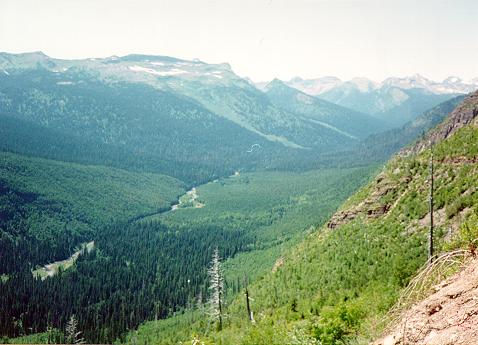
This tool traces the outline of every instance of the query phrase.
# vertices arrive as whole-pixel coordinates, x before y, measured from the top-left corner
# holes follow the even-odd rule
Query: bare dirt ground
[[[374,345],[403,345],[407,344],[440,345],[478,344],[478,258],[472,259],[465,269],[436,286],[434,293],[405,312],[398,323],[387,336],[375,342]]]

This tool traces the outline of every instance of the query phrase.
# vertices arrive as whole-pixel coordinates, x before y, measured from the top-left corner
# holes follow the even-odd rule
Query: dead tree
[[[429,203],[430,223],[428,243],[428,258],[431,263],[433,261],[434,251],[433,235],[434,229],[433,217],[434,207],[433,195],[434,191],[434,174],[433,145],[434,144],[430,143],[430,152],[431,150],[429,168],[430,180]]]
[[[68,344],[84,344],[84,340],[81,336],[80,337],[81,333],[78,329],[78,322],[75,316],[76,315],[72,315],[67,323],[65,332],[66,338]]]
[[[224,288],[223,275],[221,267],[221,263],[218,248],[216,247],[214,251],[212,256],[211,265],[208,272],[210,280],[210,284],[209,289],[211,290],[211,294],[209,300],[209,314],[213,322],[218,322],[218,330],[222,330],[223,322],[223,293]]]
[[[247,312],[249,321],[252,322],[253,320],[253,318],[250,306],[250,300],[248,288],[248,282],[247,277],[244,277],[245,289],[246,307]]]

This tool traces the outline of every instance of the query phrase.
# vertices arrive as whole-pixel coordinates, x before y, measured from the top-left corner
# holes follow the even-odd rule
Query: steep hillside
[[[454,134],[457,130],[470,124],[476,124],[478,115],[478,109],[477,105],[478,101],[478,91],[466,97],[464,101],[456,107],[450,115],[439,125],[428,133],[423,139],[416,143],[412,148],[404,150],[404,153],[417,153],[422,151],[429,147],[440,142]],[[454,150],[464,150],[473,147],[473,143],[466,143],[465,141],[463,149],[458,146],[454,147]],[[472,152],[467,155],[471,155],[477,152]]]
[[[308,95],[296,89],[289,87],[284,83],[276,79],[267,85],[264,89],[265,92],[275,105],[289,112],[315,123],[324,125],[322,130],[331,132],[333,136],[337,137],[337,133],[343,135],[337,139],[344,141],[344,145],[346,140],[363,138],[370,134],[382,131],[386,128],[385,124],[373,117],[353,110],[338,106],[334,104]]]
[[[283,145],[271,142],[231,121],[212,113],[193,100],[169,91],[158,90],[149,85],[120,82],[109,84],[83,73],[73,72],[62,74],[46,70],[39,69],[14,72],[0,76],[0,114],[12,118],[2,131],[7,133],[1,140],[3,148],[27,153],[40,154],[53,158],[67,156],[71,160],[77,157],[79,161],[119,165],[129,165],[135,169],[143,169],[165,173],[181,177],[188,181],[199,181],[230,173],[240,167],[263,165],[279,152],[286,149]],[[45,144],[35,145],[29,144],[38,140],[39,133],[47,135]],[[73,141],[69,144],[44,147],[50,142],[68,142],[68,137]],[[254,143],[261,147],[261,152],[247,152]],[[26,140],[23,135],[28,127],[31,131]],[[62,84],[66,79],[70,84]]]
[[[192,332],[199,333],[198,337],[206,342],[226,344],[339,344],[346,342],[366,342],[375,338],[383,325],[379,320],[384,316],[417,271],[427,260],[429,152],[420,141],[414,151],[395,156],[370,183],[346,202],[323,229],[312,234],[293,250],[278,260],[273,270],[248,288],[255,322],[248,322],[243,296],[235,300],[227,307],[226,326],[221,332],[213,332],[205,320],[195,322],[199,316],[195,314],[176,319],[176,330],[187,327],[187,331],[174,334],[177,340],[190,338]],[[470,239],[469,229],[476,227],[474,223],[478,213],[478,166],[476,162],[478,155],[478,92],[465,99],[446,121],[424,139],[437,138],[434,148],[435,170],[435,239],[436,249],[438,253],[454,245],[468,247]],[[151,323],[134,336],[141,340],[143,335],[165,345],[169,341],[167,337],[161,338],[162,327],[160,322],[156,328]]]

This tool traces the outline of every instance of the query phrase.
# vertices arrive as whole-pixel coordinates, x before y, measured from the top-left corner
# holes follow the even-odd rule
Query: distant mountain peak
[[[377,88],[381,85],[367,78],[363,77],[356,77],[352,79],[349,82],[356,86],[361,92],[367,92]]]
[[[266,88],[274,87],[285,86],[287,85],[281,80],[277,78],[275,78],[267,84]]]
[[[343,84],[342,80],[334,76],[325,76],[320,78],[314,79],[303,79],[299,77],[296,77],[284,83],[294,88],[298,89],[310,95],[317,95],[321,93],[325,92],[339,85]]]
[[[343,81],[336,77],[329,76],[312,79],[304,79],[300,77],[295,77],[285,83],[290,86],[312,95],[316,96],[332,90],[344,87],[348,89],[354,88],[361,92],[366,93],[377,89],[386,88],[396,88],[404,90],[415,89],[422,89],[434,94],[464,94],[472,92],[478,89],[478,78],[471,79],[469,82],[465,82],[460,78],[456,76],[451,76],[440,82],[434,81],[418,73],[412,75],[403,77],[390,77],[385,79],[381,82],[377,82],[365,77],[358,77]]]
[[[443,83],[461,83],[462,81],[462,79],[456,76],[451,76],[447,77],[447,78],[443,80]]]

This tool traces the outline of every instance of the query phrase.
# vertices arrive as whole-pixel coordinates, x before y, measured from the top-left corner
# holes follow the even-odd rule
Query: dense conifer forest
[[[53,59],[41,53],[15,54],[0,53],[0,338],[2,342],[68,342],[156,344],[297,344],[340,344],[371,339],[379,318],[383,317],[420,266],[426,262],[426,233],[423,219],[427,214],[426,194],[428,151],[413,152],[387,160],[400,149],[421,141],[461,103],[460,113],[476,115],[475,99],[450,93],[437,95],[411,89],[406,92],[414,97],[395,111],[406,111],[411,120],[398,127],[374,115],[366,114],[306,94],[276,80],[262,90],[235,74],[229,65],[145,55],[78,60]],[[465,231],[476,218],[476,128],[469,124],[444,141],[437,140],[434,150],[437,167],[435,205],[442,217],[435,233],[438,252],[467,245]],[[217,284],[211,288],[211,262],[213,258]],[[412,115],[412,109],[426,107],[430,110]],[[209,302],[216,293],[214,317]],[[448,227],[455,227],[454,236],[446,237]],[[467,122],[460,118],[453,130]]]

